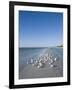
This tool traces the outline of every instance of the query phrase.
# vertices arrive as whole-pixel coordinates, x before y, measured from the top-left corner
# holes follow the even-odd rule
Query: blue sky
[[[63,44],[63,13],[47,12],[27,11],[19,11],[19,47],[45,47],[54,46],[58,45]]]

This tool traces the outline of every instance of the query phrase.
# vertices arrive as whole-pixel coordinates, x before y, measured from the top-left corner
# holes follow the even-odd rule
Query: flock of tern
[[[46,54],[44,55],[43,55],[39,57],[35,60],[32,58],[31,57],[31,62],[32,66],[34,66],[38,68],[41,68],[45,66],[46,62],[50,61],[49,62],[50,67],[54,67],[54,61],[55,63],[57,59],[58,58],[51,54]],[[28,65],[28,62],[27,63]]]

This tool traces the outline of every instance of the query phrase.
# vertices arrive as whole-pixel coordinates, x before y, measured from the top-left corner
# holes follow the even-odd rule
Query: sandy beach
[[[19,71],[19,79],[23,79],[36,78],[42,78],[55,77],[62,77],[63,75],[63,61],[58,58],[56,61],[56,63],[55,61],[52,68],[50,64],[49,65],[49,60],[45,63],[43,67],[39,68],[36,68],[38,67],[31,65],[33,64],[28,64],[24,66],[22,66],[22,70]]]

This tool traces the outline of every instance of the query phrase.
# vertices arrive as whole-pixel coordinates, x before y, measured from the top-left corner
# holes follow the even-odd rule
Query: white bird
[[[54,60],[52,59],[50,59],[50,63],[48,64],[53,64],[54,62]]]
[[[41,60],[43,59],[39,59],[39,62],[43,61]]]
[[[37,66],[38,65],[38,61],[36,60],[33,65],[33,66]]]
[[[28,60],[27,63],[28,65]]]
[[[33,59],[31,59],[31,63],[33,63]]]
[[[31,65],[34,66],[34,63]]]
[[[38,68],[40,68],[39,64],[37,67]]]
[[[51,67],[55,66],[51,64]]]
[[[56,58],[53,60],[56,61],[58,59]]]
[[[38,68],[40,68],[44,65],[40,62],[37,67]]]

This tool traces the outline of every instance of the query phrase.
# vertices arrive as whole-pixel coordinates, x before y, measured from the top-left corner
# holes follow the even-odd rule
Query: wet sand
[[[24,79],[37,78],[42,78],[55,77],[63,77],[63,61],[58,59],[56,60],[58,61],[54,62],[53,66],[54,65],[52,68],[51,65],[50,66],[49,61],[46,62],[43,67],[39,68],[35,67],[37,66],[32,66],[32,64],[28,64],[28,65],[22,67],[22,70],[19,70],[19,79]]]

